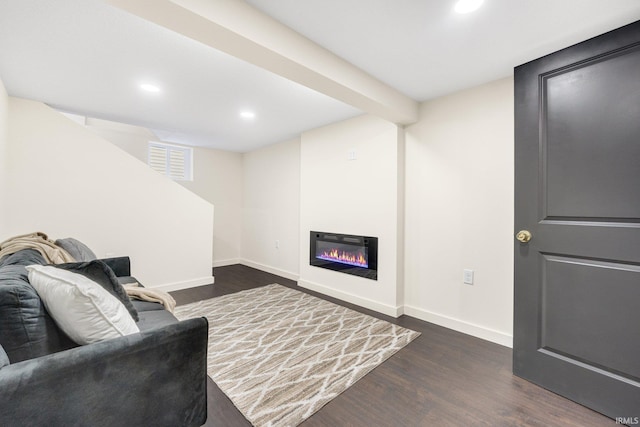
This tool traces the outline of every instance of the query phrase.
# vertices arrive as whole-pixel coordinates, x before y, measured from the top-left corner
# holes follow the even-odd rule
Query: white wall
[[[405,313],[416,317],[508,346],[512,345],[513,279],[513,161],[514,156],[513,79],[508,78],[421,104],[420,121],[406,129],[406,226]],[[475,282],[472,286],[463,284],[462,275],[465,268],[475,270]]]
[[[398,315],[403,301],[399,301],[398,280],[401,276],[397,270],[402,267],[401,253],[397,243],[403,239],[398,234],[400,193],[398,180],[402,177],[398,157],[402,152],[402,143],[397,126],[377,117],[365,115],[303,133],[301,139],[300,254],[300,285],[330,295],[391,315]],[[310,230],[379,237],[378,281],[324,269],[309,265],[309,234]],[[347,160],[349,150],[356,150],[357,160]]]
[[[295,280],[298,280],[299,262],[300,159],[300,140],[296,139],[243,154],[243,170],[242,263],[257,268]]]
[[[213,206],[170,180],[156,173],[112,144],[39,102],[11,98],[9,105],[9,184],[7,201],[9,233],[14,235],[36,231],[43,231],[53,238],[74,237],[86,243],[99,257],[129,255],[132,261],[132,272],[145,286],[154,287],[162,286],[167,290],[212,283],[211,262]]]
[[[240,153],[194,147],[194,181],[181,181],[179,184],[215,205],[215,221],[213,233],[213,267],[238,263],[241,256],[242,222],[242,200],[243,180],[242,157]]]
[[[148,156],[148,142],[151,140],[158,140],[157,136],[150,130],[146,128],[132,125],[93,118],[85,117],[84,120],[88,129],[122,149],[142,162],[146,164]]]
[[[299,276],[301,285],[389,314],[403,305],[406,314],[506,345],[511,345],[513,300],[513,82],[511,77],[421,104],[420,119],[403,134],[395,125],[371,116],[363,116],[303,133],[302,138],[243,154],[196,148],[195,181],[187,186],[202,197],[216,202],[216,224],[214,249],[194,249],[210,236],[202,228],[212,227],[210,207],[199,199],[183,195],[175,184],[150,171],[142,172],[130,159],[37,102],[11,99],[9,144],[2,140],[9,100],[0,81],[0,162],[6,160],[8,145],[11,163],[0,163],[1,237],[42,229],[53,237],[76,237],[87,242],[101,257],[108,253],[132,255],[134,271],[145,284],[188,283],[210,274],[211,259],[219,265],[237,261],[291,278]],[[378,236],[381,240],[380,258],[393,260],[387,265],[381,265],[378,282],[308,266],[308,234],[311,229]],[[147,133],[137,130],[108,129],[102,124],[103,136],[145,162]],[[156,235],[151,227],[162,219],[176,228],[175,236]],[[462,284],[462,269],[475,270],[475,285]],[[178,204],[162,202],[165,190],[184,200]],[[180,223],[184,216],[190,225],[207,217],[208,224],[192,228]],[[172,211],[171,217],[158,218],[150,213],[163,209]],[[359,160],[347,161],[347,151],[356,148]],[[342,187],[343,182],[354,182],[355,192]],[[7,200],[20,207],[9,213]],[[200,257],[205,252],[210,259],[205,263]],[[146,213],[154,222],[142,221]]]
[[[213,233],[212,266],[221,266],[240,262],[241,255],[242,217],[242,181],[243,177],[242,154],[218,150],[193,147],[193,181],[178,181],[179,184],[211,203],[215,206],[215,218],[213,226]],[[146,164],[148,152],[148,141],[153,140],[160,141],[154,133],[146,128],[91,118],[87,118],[86,123],[89,129],[96,133]]]
[[[8,237],[6,218],[7,213],[6,196],[6,186],[7,178],[6,174],[7,166],[7,156],[8,144],[7,140],[8,128],[8,112],[9,98],[2,81],[0,79],[0,241],[2,241]]]

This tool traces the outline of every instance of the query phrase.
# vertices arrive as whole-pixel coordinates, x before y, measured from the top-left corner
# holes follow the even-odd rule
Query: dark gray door
[[[640,21],[515,68],[515,235],[521,230],[530,231],[531,239],[527,242],[515,241],[514,373],[546,388],[613,418],[625,418],[624,422],[636,424],[640,415]],[[526,241],[524,232],[519,238]]]

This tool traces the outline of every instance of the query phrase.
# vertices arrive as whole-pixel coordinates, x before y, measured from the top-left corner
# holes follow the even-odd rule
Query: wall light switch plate
[[[466,284],[473,285],[473,281],[474,271],[469,269],[464,269],[463,272],[463,283]]]
[[[356,160],[357,158],[357,151],[354,149],[352,149],[348,151],[348,154],[347,159],[350,160]]]

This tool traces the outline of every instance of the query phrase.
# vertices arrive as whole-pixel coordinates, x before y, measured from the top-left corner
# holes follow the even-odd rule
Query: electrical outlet
[[[466,284],[473,285],[474,271],[470,269],[464,269],[463,272],[463,283]]]

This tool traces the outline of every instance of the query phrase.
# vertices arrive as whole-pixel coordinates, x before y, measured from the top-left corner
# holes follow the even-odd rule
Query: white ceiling
[[[295,137],[300,132],[360,114],[358,109],[221,52],[97,0],[0,0],[0,77],[10,95],[38,100],[74,113],[149,127],[165,140],[242,152]],[[479,11],[466,15],[452,14],[454,0],[246,0],[250,4],[418,102],[513,74],[512,67],[640,19],[640,0],[487,0]],[[141,93],[136,86],[145,80],[163,87],[160,94]],[[258,116],[249,123],[238,116],[242,109],[252,109]]]
[[[483,6],[473,13],[462,15],[452,12],[455,0],[246,0],[252,5],[417,101],[422,101],[511,75],[514,67],[558,50],[640,19],[640,0],[485,0]]]

